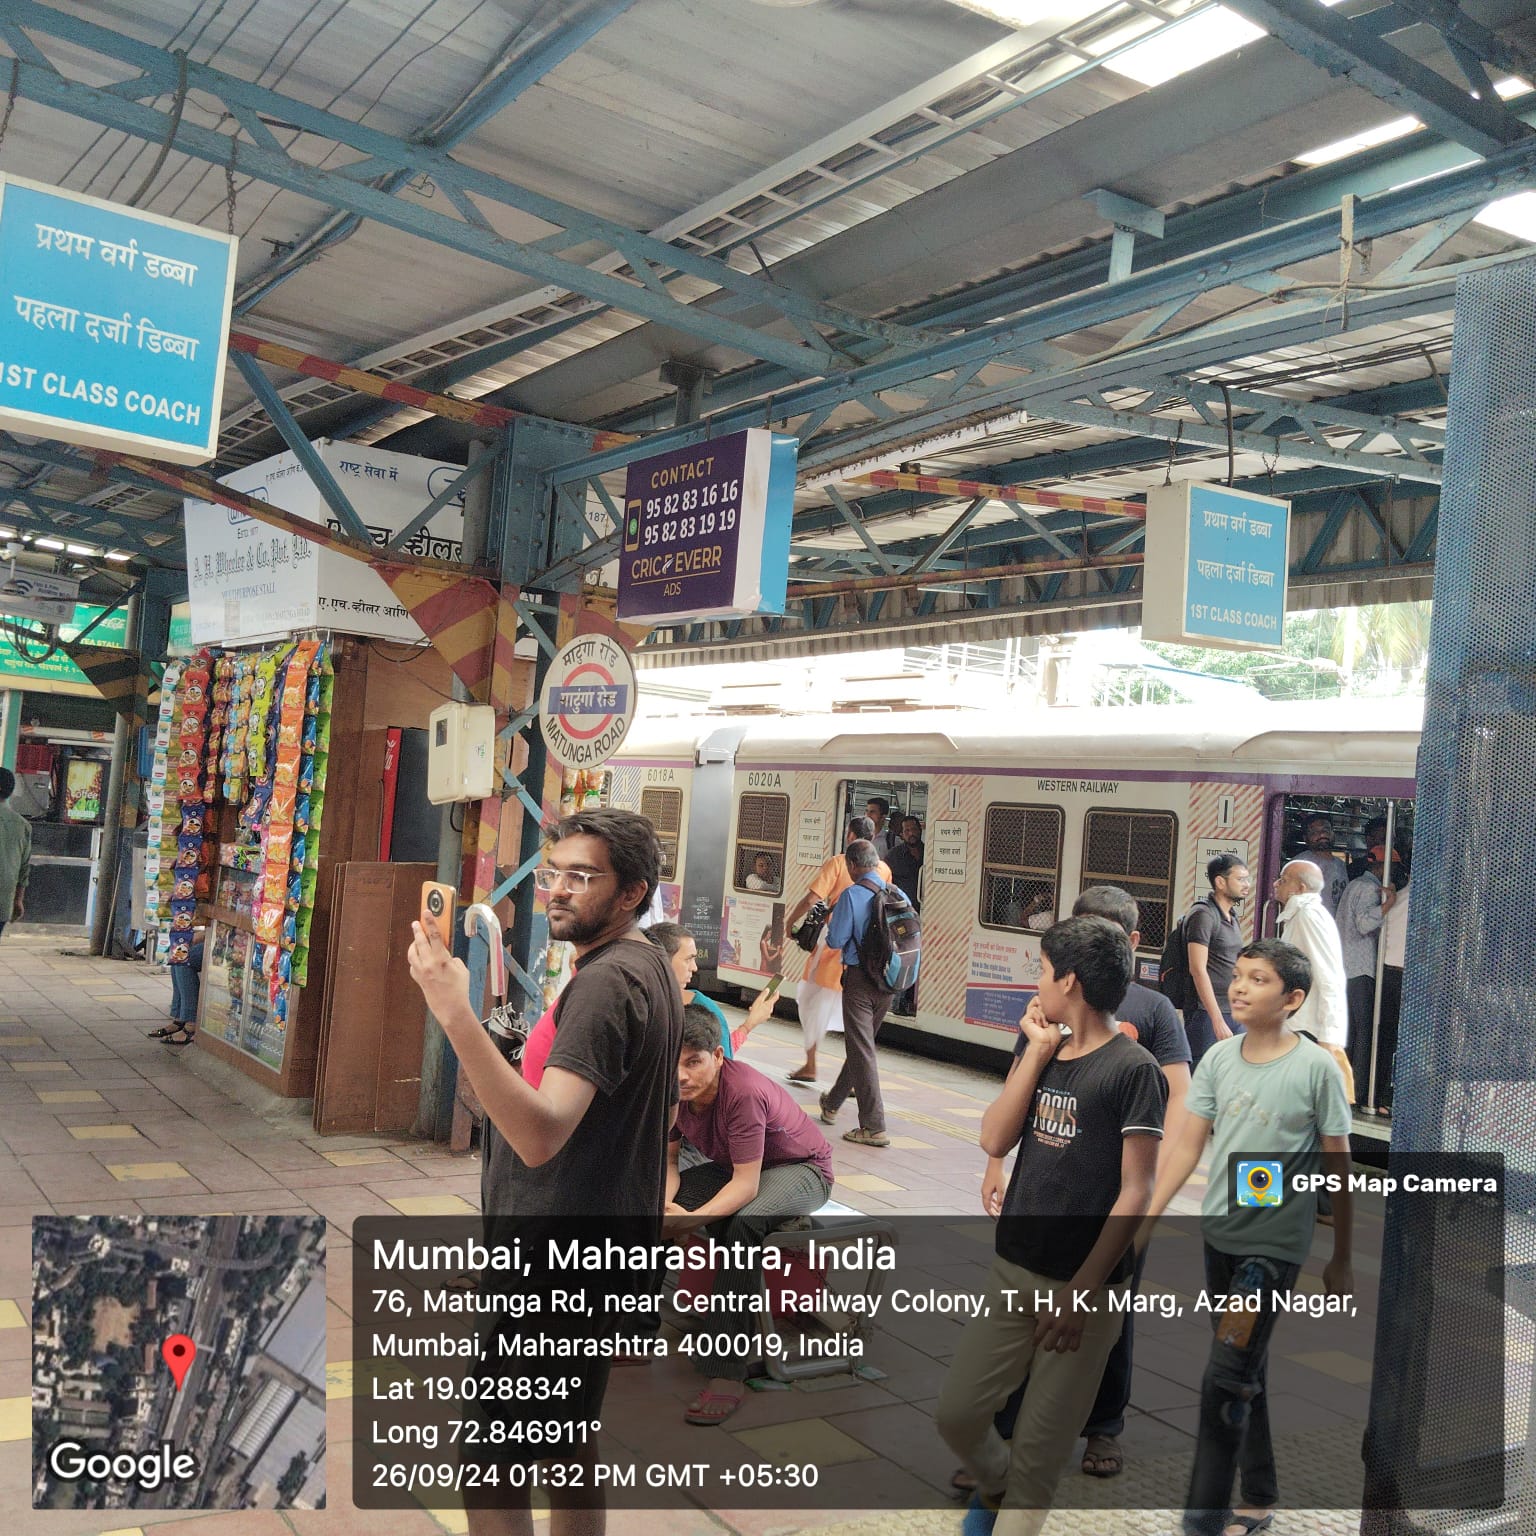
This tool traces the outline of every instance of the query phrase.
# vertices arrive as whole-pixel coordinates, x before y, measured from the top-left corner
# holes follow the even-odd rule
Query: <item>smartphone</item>
[[[776,995],[782,986],[784,979],[782,975],[774,975],[767,984],[766,991],[767,995],[772,996]]]
[[[421,897],[420,920],[423,926],[434,926],[442,938],[444,946],[452,953],[453,947],[453,924],[456,902],[456,890],[451,884],[429,881],[423,883]]]

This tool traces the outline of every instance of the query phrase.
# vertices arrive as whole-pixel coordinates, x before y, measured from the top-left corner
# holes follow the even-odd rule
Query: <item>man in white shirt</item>
[[[1273,891],[1281,907],[1278,917],[1283,939],[1305,953],[1312,967],[1312,985],[1302,1006],[1289,1016],[1286,1027],[1293,1032],[1309,1034],[1324,1045],[1342,1051],[1348,1043],[1348,1016],[1343,956],[1337,927],[1323,902],[1324,875],[1314,862],[1300,857],[1284,865]]]

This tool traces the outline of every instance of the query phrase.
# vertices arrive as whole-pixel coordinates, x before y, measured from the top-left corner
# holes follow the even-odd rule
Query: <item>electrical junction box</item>
[[[429,725],[428,798],[433,805],[485,799],[495,792],[495,711],[490,706],[453,702],[441,705],[430,714]]]

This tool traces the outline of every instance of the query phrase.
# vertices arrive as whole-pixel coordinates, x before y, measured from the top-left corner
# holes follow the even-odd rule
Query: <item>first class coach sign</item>
[[[618,585],[617,618],[626,622],[782,613],[786,596],[789,541],[797,465],[798,440],[763,429],[751,429],[639,461],[628,466]]]
[[[56,188],[0,176],[0,426],[90,446],[145,454],[181,464],[202,464],[216,451],[237,241],[232,237]]]

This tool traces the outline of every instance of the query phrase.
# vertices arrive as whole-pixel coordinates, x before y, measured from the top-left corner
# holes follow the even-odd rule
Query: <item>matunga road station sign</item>
[[[1197,482],[1187,482],[1153,489],[1148,494],[1141,634],[1145,639],[1242,650],[1277,649],[1282,645],[1287,594],[1290,502]]]
[[[187,465],[204,463],[216,452],[237,245],[236,238],[85,196],[7,176],[0,178],[0,426],[87,446],[136,453]]]
[[[635,674],[626,648],[612,635],[594,633],[577,637],[562,647],[550,663],[541,695],[539,726],[549,755],[564,768],[572,772],[599,767],[617,751],[633,722],[637,700]]]
[[[789,542],[797,466],[798,439],[762,429],[748,429],[722,438],[638,461],[628,466],[618,584],[617,616],[623,622],[783,613],[786,593]]]

